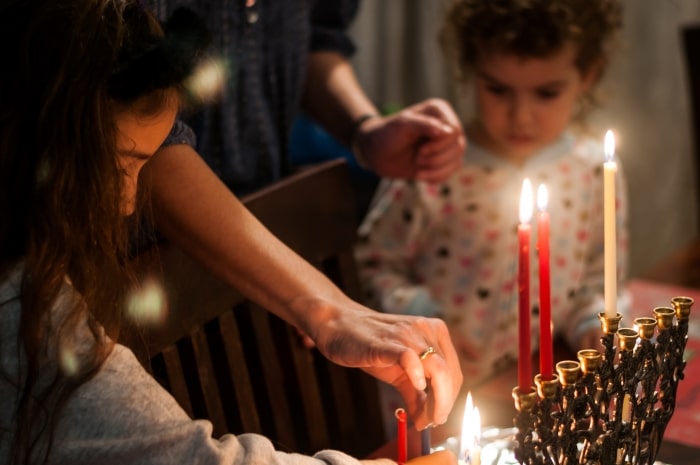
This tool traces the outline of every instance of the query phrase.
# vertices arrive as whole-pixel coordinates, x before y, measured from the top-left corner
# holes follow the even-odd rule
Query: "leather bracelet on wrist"
[[[351,130],[350,135],[350,147],[355,159],[359,166],[366,169],[368,168],[368,164],[362,155],[357,145],[357,140],[361,126],[368,120],[376,117],[380,117],[380,115],[375,113],[367,113],[360,116],[353,121]]]

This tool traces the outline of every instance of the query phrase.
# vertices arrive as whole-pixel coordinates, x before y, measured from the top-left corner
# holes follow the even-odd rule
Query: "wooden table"
[[[512,425],[515,412],[513,401],[510,394],[512,387],[517,383],[516,366],[473,390],[474,403],[479,407],[483,426],[507,427]],[[662,283],[686,287],[700,290],[700,237],[692,243],[683,247],[641,276],[641,278]],[[700,448],[664,440],[658,453],[657,460],[674,465],[700,465]],[[432,431],[432,444],[438,444],[461,429],[461,419],[464,403],[464,396],[457,400],[448,422]],[[555,344],[555,360],[576,359],[575,354],[559,339]],[[409,458],[420,455],[420,435],[416,432],[409,429]],[[373,453],[370,457],[387,457],[396,458],[396,443],[392,441]],[[538,360],[536,354],[533,358],[533,366],[537,366]]]

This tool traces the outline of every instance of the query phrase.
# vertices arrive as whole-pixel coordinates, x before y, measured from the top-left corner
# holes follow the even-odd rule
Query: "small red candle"
[[[518,275],[519,301],[518,327],[519,331],[518,376],[518,385],[521,393],[529,392],[532,385],[531,355],[530,342],[530,309],[529,262],[531,229],[530,224],[533,207],[533,199],[532,186],[530,180],[526,178],[523,182],[520,200],[520,224],[518,225],[519,257]]]
[[[407,460],[407,418],[406,411],[402,408],[400,408],[395,411],[395,415],[397,419],[397,461],[399,465],[404,464]]]
[[[550,267],[549,235],[550,223],[547,207],[548,201],[548,192],[545,185],[540,185],[537,194],[537,202],[539,211],[537,237],[537,244],[539,263],[540,331],[540,372],[543,380],[551,380],[553,376],[553,351],[551,317],[551,290]]]

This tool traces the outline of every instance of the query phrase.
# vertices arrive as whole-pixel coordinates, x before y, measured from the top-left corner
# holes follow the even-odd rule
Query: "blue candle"
[[[431,439],[430,428],[426,428],[421,431],[421,455],[429,455],[431,452]]]

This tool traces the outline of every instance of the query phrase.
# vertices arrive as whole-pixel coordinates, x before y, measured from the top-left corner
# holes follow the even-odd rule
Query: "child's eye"
[[[489,93],[496,95],[504,95],[506,94],[508,90],[506,87],[497,85],[488,85],[487,84],[486,89]]]
[[[537,96],[542,99],[544,100],[548,100],[557,98],[560,94],[560,91],[556,90],[547,89],[537,90]]]

